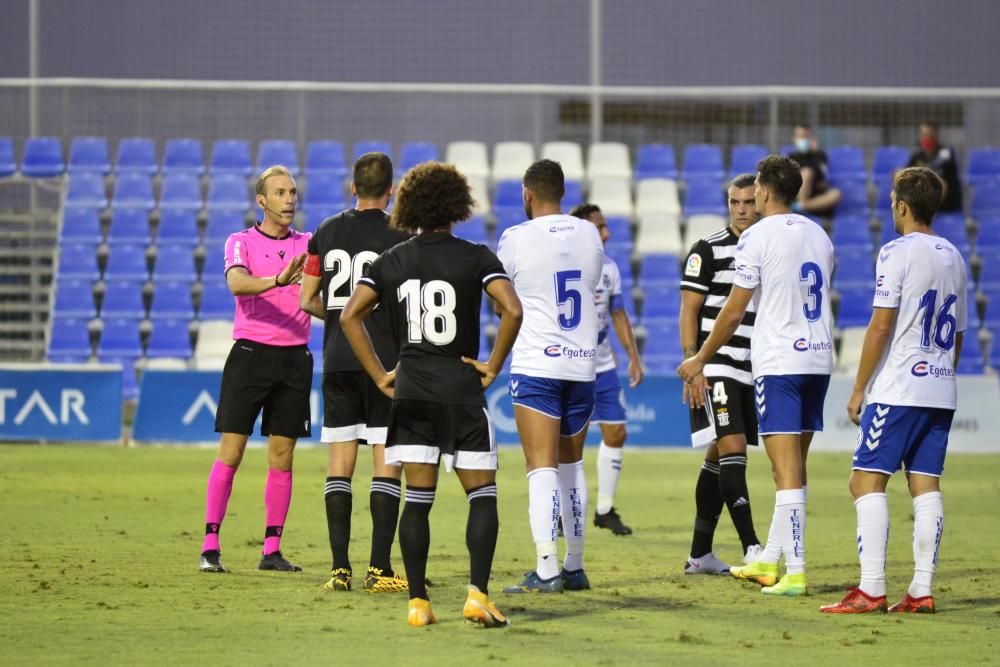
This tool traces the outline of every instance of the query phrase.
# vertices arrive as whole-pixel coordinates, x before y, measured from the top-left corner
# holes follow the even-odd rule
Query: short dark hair
[[[382,197],[389,191],[393,180],[393,166],[391,160],[386,154],[379,152],[370,152],[362,155],[354,162],[352,177],[358,197],[368,199]]]
[[[598,213],[602,211],[599,206],[595,204],[587,202],[588,203],[582,203],[576,206],[570,211],[569,215],[582,219],[589,219],[590,215],[596,212]]]
[[[756,177],[756,175],[748,172],[749,173],[742,173],[733,178],[728,186],[741,189],[754,186]]]
[[[436,162],[428,162],[417,165],[408,171],[399,186],[391,215],[391,226],[396,229],[412,232],[446,228],[452,224],[470,218],[474,204],[467,178],[452,165]]]
[[[533,193],[538,199],[548,202],[560,202],[565,193],[565,183],[563,170],[558,162],[548,159],[540,159],[529,166],[523,177],[523,185]]]
[[[942,179],[933,171],[925,167],[910,167],[899,170],[894,177],[893,186],[897,201],[904,201],[911,210],[915,220],[929,226],[942,203],[945,188]]]
[[[797,197],[802,185],[801,167],[798,162],[788,157],[771,154],[761,160],[757,165],[759,182],[762,186],[770,188],[779,200],[786,205],[791,204]]]

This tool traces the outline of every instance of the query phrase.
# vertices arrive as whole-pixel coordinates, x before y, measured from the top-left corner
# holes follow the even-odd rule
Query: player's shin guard
[[[805,565],[805,543],[804,539],[806,525],[805,504],[805,495],[802,488],[795,489],[777,490],[775,500],[776,507],[775,517],[781,549],[786,561],[787,574],[796,575],[804,573]]]
[[[624,447],[614,448],[608,446],[602,441],[600,445],[597,459],[598,495],[596,510],[597,514],[605,514],[611,510],[613,506],[619,479],[621,473]]]
[[[585,542],[586,521],[588,500],[588,489],[585,478],[584,463],[582,459],[573,463],[559,464],[558,471],[560,486],[561,513],[566,544],[566,555],[563,566],[565,570],[572,572],[583,570],[583,557]]]
[[[745,554],[750,546],[760,543],[754,528],[749,494],[746,478],[747,458],[745,454],[722,455],[719,460],[720,467],[719,478],[720,491],[740,540]]]
[[[374,477],[371,482],[370,503],[372,522],[372,539],[370,561],[370,566],[380,569],[387,575],[391,573],[390,554],[398,520],[401,491],[401,481],[390,477]]]
[[[466,534],[466,543],[470,558],[470,583],[484,594],[488,594],[488,585],[496,546],[499,527],[497,505],[497,488],[495,482],[468,490],[467,495],[469,506]]]
[[[720,489],[720,466],[716,463],[705,460],[696,484],[695,494],[696,506],[696,514],[690,554],[691,558],[699,558],[712,551],[714,534],[721,511],[724,503]]]
[[[332,569],[336,570],[342,568],[350,570],[349,547],[351,528],[352,496],[351,479],[347,477],[327,477],[325,488],[325,503],[329,540],[332,558]]]
[[[410,599],[419,598],[428,600],[425,581],[426,567],[430,541],[429,514],[434,501],[436,487],[417,487],[406,485],[406,500],[399,524],[399,540],[408,582]]]
[[[534,469],[527,474],[529,490],[529,519],[533,540],[536,546],[537,562],[536,571],[539,577],[548,580],[560,574],[557,559],[557,528],[560,512],[559,474],[556,468],[547,467]]]
[[[855,500],[857,516],[857,545],[861,571],[859,589],[870,597],[882,597],[886,595],[886,578],[885,573],[886,551],[889,532],[889,511],[886,493],[869,493]]]
[[[263,551],[265,555],[280,551],[280,543],[291,500],[292,492],[293,475],[291,470],[281,470],[274,468],[269,468],[264,494],[266,522]]]
[[[913,538],[914,574],[908,593],[913,598],[920,598],[930,596],[933,577],[935,571],[944,525],[942,494],[937,491],[923,494],[913,498],[914,521]]]
[[[215,460],[207,482],[205,518],[206,528],[202,551],[220,551],[219,536],[219,531],[225,515],[237,468],[226,465],[221,460]]]

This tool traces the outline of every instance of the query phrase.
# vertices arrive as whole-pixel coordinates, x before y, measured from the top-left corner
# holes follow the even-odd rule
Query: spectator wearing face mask
[[[930,169],[940,176],[945,183],[945,194],[939,211],[944,212],[962,211],[962,186],[959,176],[957,155],[954,149],[940,143],[938,137],[938,125],[933,122],[925,121],[919,125],[919,148],[912,153],[908,163],[908,167],[922,166]]]
[[[801,166],[802,185],[797,198],[792,207],[794,211],[810,213],[821,216],[830,216],[842,197],[841,190],[830,186],[828,179],[827,154],[818,148],[818,143],[810,127],[806,125],[795,126],[793,137],[795,151],[789,156]]]

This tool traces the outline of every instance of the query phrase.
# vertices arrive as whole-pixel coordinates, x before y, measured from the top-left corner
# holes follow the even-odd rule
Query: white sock
[[[757,562],[760,562],[778,565],[782,555],[778,529],[779,521],[778,507],[775,505],[766,543],[763,550],[759,555]]]
[[[859,588],[869,596],[880,597],[886,595],[886,578],[885,574],[886,552],[889,530],[889,512],[886,493],[868,493],[855,501],[857,517],[857,543],[861,571]]]
[[[596,509],[597,514],[604,514],[610,511],[614,503],[614,499],[621,471],[624,447],[616,448],[609,447],[602,441],[600,445],[597,461],[598,489],[598,499]]]
[[[929,492],[913,498],[914,520],[913,539],[914,575],[908,591],[911,597],[923,597],[931,595],[931,587],[944,527],[943,505],[941,492]]]
[[[808,486],[807,484],[803,484],[802,489],[804,496],[804,497],[807,502],[808,498]]]
[[[787,574],[799,574],[804,572],[805,566],[805,549],[804,540],[806,519],[805,514],[806,503],[803,488],[795,489],[777,490],[775,501],[775,517],[774,521],[777,525],[777,534],[782,552],[785,557]]]
[[[529,511],[529,519],[533,540],[536,544],[537,564],[537,574],[543,579],[549,579],[559,574],[557,554],[557,527],[560,510],[559,475],[555,468],[548,467],[534,469],[528,473]]]
[[[558,471],[560,490],[560,498],[565,500],[561,505],[563,528],[566,544],[566,554],[563,566],[568,572],[583,569],[583,558],[588,498],[588,491],[585,478],[584,463],[582,459],[574,463],[559,464]]]

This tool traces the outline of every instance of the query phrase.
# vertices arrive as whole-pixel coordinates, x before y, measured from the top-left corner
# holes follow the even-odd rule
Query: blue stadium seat
[[[856,246],[863,247],[870,253],[872,249],[872,236],[868,217],[864,215],[843,215],[837,214],[833,220],[832,241],[836,247]]]
[[[857,181],[868,181],[868,175],[865,165],[864,152],[860,146],[844,145],[831,148],[827,151],[829,175],[830,180],[839,183],[852,180]]]
[[[716,179],[704,179],[696,178],[687,180],[683,208],[686,216],[701,214],[727,215],[727,209],[720,181]]]
[[[210,174],[214,176],[225,174],[239,175],[245,178],[250,176],[252,168],[249,145],[247,141],[235,139],[216,140],[213,144],[210,163]]]
[[[303,227],[303,231],[313,233],[317,230],[322,222],[326,219],[339,212],[342,209],[321,207],[311,207],[304,210],[305,217]]]
[[[189,326],[190,318],[176,318],[158,319],[153,322],[146,354],[147,358],[161,358],[165,357],[189,359],[192,354]]]
[[[323,324],[319,323],[317,320],[313,319],[310,329],[310,339],[308,343],[308,348],[312,353],[315,360],[322,364],[323,354],[323,346],[325,330]]]
[[[160,208],[178,208],[194,210],[202,209],[201,188],[198,176],[193,173],[184,173],[172,172],[164,175],[162,184],[159,204]]]
[[[53,317],[93,318],[97,315],[93,299],[92,288],[92,282],[88,280],[65,279],[61,278],[54,283],[52,311]]]
[[[152,139],[141,137],[123,138],[119,143],[115,169],[119,175],[129,172],[136,172],[149,175],[155,174],[158,169],[156,156],[155,145]]]
[[[879,211],[877,216],[880,224],[879,241],[880,246],[885,244],[899,237],[894,228],[894,224],[890,210]]]
[[[982,181],[975,188],[971,208],[971,214],[973,218],[977,218],[1000,214],[1000,180],[993,181]]]
[[[205,245],[222,244],[230,234],[243,230],[246,226],[246,211],[237,210],[215,209],[208,212],[207,222],[205,232]]]
[[[632,238],[632,231],[631,224],[628,218],[619,216],[606,216],[606,222],[610,238],[609,243],[624,243],[626,240],[631,246]]]
[[[202,320],[220,319],[227,320],[232,320],[235,313],[235,298],[229,289],[227,283],[223,280],[205,280],[203,284],[203,290],[198,317]]]
[[[685,181],[692,178],[711,179],[718,183],[722,180],[725,174],[720,146],[713,144],[690,144],[685,146],[683,171]]]
[[[261,173],[270,166],[282,165],[288,168],[295,177],[299,174],[299,164],[297,148],[294,142],[287,140],[264,140],[259,144],[256,171]]]
[[[152,276],[155,282],[164,281],[182,281],[193,282],[197,276],[192,249],[188,246],[176,245],[165,245],[158,248],[157,256]]]
[[[108,203],[104,183],[104,177],[98,173],[88,172],[78,172],[69,175],[65,203],[67,207],[80,206],[90,208],[105,208]]]
[[[60,244],[59,251],[59,266],[58,275],[59,279],[76,279],[92,281],[98,279],[100,275],[97,262],[97,243],[72,243]]]
[[[142,296],[143,283],[139,281],[123,280],[107,280],[101,308],[101,318],[134,318],[141,319],[145,317],[146,311]]]
[[[567,212],[576,206],[584,202],[582,183],[578,181],[565,181],[565,191],[562,203],[563,210]]]
[[[511,208],[507,208],[496,211],[496,225],[494,237],[498,244],[504,231],[525,221],[524,211]]]
[[[348,171],[344,155],[344,148],[341,142],[329,140],[310,141],[307,148],[305,171],[309,178],[319,174],[329,174],[343,178]]]
[[[910,149],[903,146],[891,145],[889,146],[881,146],[876,149],[873,162],[872,177],[876,185],[882,186],[887,184],[891,186],[893,174],[899,169],[905,167],[909,159]]]
[[[834,271],[833,281],[838,290],[843,288],[862,287],[868,288],[872,285],[874,278],[873,261],[872,254],[869,249],[852,246],[835,248],[835,257],[836,263]]]
[[[984,248],[979,252],[982,259],[982,265],[978,284],[980,289],[986,292],[993,294],[1000,292],[1000,251],[988,251]],[[994,305],[994,309],[1000,310],[1000,305]]]
[[[992,215],[989,215],[976,220],[978,229],[976,243],[977,249],[990,248],[1000,248],[1000,213]]]
[[[116,177],[112,203],[112,207],[144,207],[148,209],[154,208],[156,203],[153,195],[152,178],[149,174],[137,171],[120,174]]]
[[[837,324],[840,328],[853,327],[866,327],[871,319],[873,296],[873,288],[871,284],[871,276],[869,276],[868,285],[845,288],[838,288],[841,297]]]
[[[65,169],[60,141],[55,137],[30,137],[25,143],[24,153],[21,166],[21,173],[28,177],[35,178],[47,178],[61,175]]]
[[[940,213],[933,218],[932,227],[937,234],[949,240],[958,248],[967,252],[969,247],[969,243],[965,218],[962,213]]]
[[[104,320],[104,326],[97,350],[99,358],[119,358],[134,359],[139,357],[142,353],[139,331],[140,320],[136,318],[110,318]]]
[[[757,171],[757,163],[766,156],[769,152],[766,146],[755,144],[735,144],[732,148],[729,175],[730,180],[738,175],[744,173],[751,173],[755,174]]]
[[[974,331],[979,329],[983,323],[979,313],[978,303],[974,287],[971,283],[971,276],[967,291],[967,326],[970,331]]]
[[[679,317],[681,300],[680,291],[676,285],[669,285],[643,287],[643,305],[642,322],[647,328],[656,329],[666,323],[671,323],[675,325]]]
[[[637,150],[636,162],[634,174],[636,181],[648,178],[666,178],[676,180],[678,176],[675,151],[673,145],[653,144],[641,144]]]
[[[308,187],[302,200],[303,208],[322,208],[330,211],[337,212],[346,208],[343,181],[341,177],[331,173],[320,173],[310,177],[308,181]]]
[[[454,231],[455,235],[459,237],[475,243],[484,244],[489,245],[489,240],[485,220],[482,216],[473,216],[472,218],[455,226]]]
[[[113,210],[108,236],[108,244],[119,244],[123,243],[148,245],[151,239],[148,210],[142,208],[117,208]]]
[[[69,173],[85,171],[97,172],[103,175],[107,174],[111,169],[107,139],[101,137],[77,137],[71,142],[68,169]]]
[[[182,245],[191,247],[199,243],[197,220],[197,212],[187,209],[168,209],[161,211],[158,225],[157,240],[157,245]]]
[[[639,283],[644,290],[648,287],[664,287],[678,289],[680,280],[680,260],[677,256],[668,254],[651,254],[645,255],[642,259],[639,277]]]
[[[864,180],[842,180],[832,184],[835,187],[840,189],[842,194],[841,200],[836,207],[836,214],[842,214],[867,215],[869,211],[869,206],[867,188],[867,184]]]
[[[515,209],[523,212],[523,187],[521,181],[514,181],[513,180],[496,182],[493,204],[494,210],[505,209]],[[568,211],[570,207],[568,208],[564,206],[562,209]]]
[[[353,151],[353,160],[355,161],[365,153],[374,152],[380,152],[385,154],[392,158],[392,148],[389,142],[378,140],[364,140],[355,144]]]
[[[984,361],[980,350],[978,340],[974,338],[968,342],[970,343],[960,356],[958,365],[955,370],[958,375],[981,375],[985,372]]]
[[[15,156],[13,140],[8,136],[0,136],[0,178],[6,177],[14,174],[17,170],[17,164]]]
[[[883,181],[876,189],[877,191],[875,209],[877,211],[887,211],[891,210],[891,201],[892,183],[889,181]]]
[[[410,142],[403,144],[401,149],[399,171],[398,175],[401,176],[413,167],[424,162],[440,160],[440,152],[437,144],[426,142]]]
[[[105,279],[112,280],[131,280],[138,281],[147,279],[148,275],[147,264],[145,256],[145,247],[141,245],[123,244],[109,247],[108,263],[105,269]]]
[[[975,148],[969,152],[968,167],[966,173],[966,183],[971,186],[976,187],[984,183],[1000,181],[1000,148],[990,147]]]
[[[154,283],[154,290],[149,315],[151,320],[166,319],[184,319],[189,320],[194,317],[194,310],[191,295],[191,281],[182,281],[166,280]]]
[[[680,346],[678,328],[674,326],[664,326],[646,338],[642,359],[649,372],[655,374],[674,375],[677,367],[683,359],[683,355]]]
[[[212,281],[225,281],[225,258],[224,247],[221,243],[216,246],[209,246],[204,257],[204,261],[200,277],[203,282]]]
[[[245,177],[229,174],[222,174],[213,177],[210,184],[206,206],[209,210],[224,209],[237,209],[243,211],[249,210],[250,204],[249,189]]]
[[[102,239],[100,212],[97,208],[76,207],[64,208],[62,226],[60,230],[60,244],[81,242],[86,243],[99,243]]]
[[[81,363],[87,361],[93,352],[86,319],[56,316],[52,320],[48,351],[48,359],[53,362],[60,363]]]
[[[993,334],[989,350],[989,365],[995,369],[1000,367],[1000,336],[996,330],[993,330]]]
[[[195,139],[185,138],[168,139],[164,147],[163,174],[169,174],[184,173],[199,176],[205,172],[204,159],[201,142]]]

